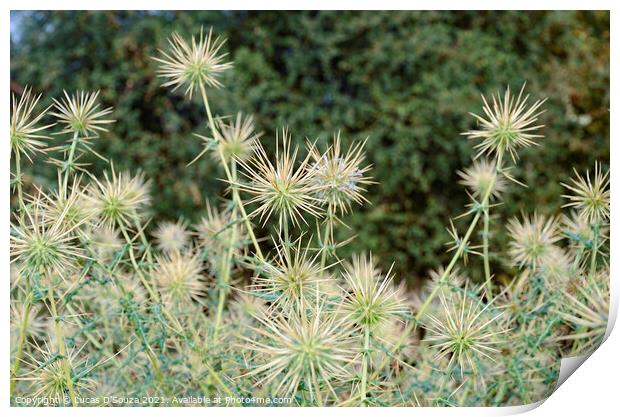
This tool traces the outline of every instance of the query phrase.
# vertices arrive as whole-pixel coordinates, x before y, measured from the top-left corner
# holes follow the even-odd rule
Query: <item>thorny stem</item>
[[[69,359],[67,353],[62,329],[58,315],[56,305],[55,297],[52,289],[48,289],[48,297],[50,305],[58,346],[59,352],[62,357],[63,361],[64,376],[72,403],[72,407],[77,407],[77,400],[72,380]]]
[[[19,331],[17,350],[15,357],[15,361],[13,367],[11,371],[10,394],[12,396],[15,386],[17,373],[19,369],[21,358],[23,351],[23,346],[25,341],[25,337],[30,315],[32,304],[32,292],[28,289],[28,293],[24,302],[24,312],[20,326]]]
[[[15,181],[20,214],[21,213],[23,215],[25,211],[25,204],[23,198],[22,184],[21,161],[21,157],[19,152],[15,152]]]
[[[260,260],[265,260],[257,240],[242,201],[239,195],[239,193],[233,181],[232,175],[220,146],[218,153],[227,176],[227,180],[233,185],[232,188],[233,199],[244,221],[246,228],[254,246],[256,253]],[[200,83],[200,88],[203,101],[208,118],[210,128],[214,137],[217,137],[217,132],[210,108],[206,91],[204,85]]]
[[[323,247],[322,249],[320,265],[320,270],[324,271],[326,265],[327,259],[327,251],[331,244],[332,240],[332,230],[333,224],[332,222],[333,210],[334,212],[332,202],[329,202],[328,209],[328,216],[326,220],[326,223],[324,232],[324,236],[322,240]],[[320,287],[319,282],[317,282],[316,289],[316,301],[318,306],[319,301]]]

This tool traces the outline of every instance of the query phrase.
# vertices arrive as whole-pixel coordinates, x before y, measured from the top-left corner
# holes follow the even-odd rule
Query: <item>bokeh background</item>
[[[559,183],[571,176],[573,167],[583,171],[599,160],[609,167],[609,12],[601,12],[195,12],[11,12],[11,90],[20,93],[26,84],[43,93],[46,105],[65,90],[100,90],[103,103],[114,107],[117,123],[95,143],[97,151],[113,160],[116,168],[142,169],[153,182],[155,220],[182,218],[193,220],[204,213],[204,200],[222,193],[222,175],[216,163],[206,157],[190,167],[185,166],[202,150],[202,142],[191,134],[207,132],[202,106],[160,87],[153,57],[173,30],[187,37],[213,25],[215,32],[229,39],[225,48],[236,66],[224,80],[225,88],[211,94],[213,110],[218,114],[253,113],[266,146],[272,149],[275,130],[288,125],[299,144],[307,137],[326,144],[339,129],[346,143],[368,137],[367,152],[377,184],[370,187],[368,195],[371,203],[344,219],[359,236],[345,251],[373,251],[385,268],[394,262],[397,275],[413,285],[446,260],[444,243],[450,239],[445,229],[450,217],[461,213],[467,200],[456,172],[470,164],[473,143],[458,134],[474,126],[468,112],[481,112],[480,92],[489,95],[509,86],[517,90],[524,82],[534,98],[547,97],[543,146],[522,152],[518,168],[512,173],[530,187],[512,187],[503,206],[496,209],[499,224],[523,210],[552,214],[560,211],[562,188]],[[55,168],[39,159],[27,172],[26,183],[55,183]],[[91,170],[98,174],[107,166],[93,157]],[[506,238],[500,233],[493,235],[493,244],[501,248]],[[496,260],[494,270],[510,273],[509,267]]]

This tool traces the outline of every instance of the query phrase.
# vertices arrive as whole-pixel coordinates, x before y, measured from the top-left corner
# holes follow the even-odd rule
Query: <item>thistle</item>
[[[384,276],[375,266],[372,255],[354,256],[350,264],[346,265],[343,275],[348,288],[345,288],[346,296],[343,302],[344,310],[351,315],[351,319],[361,327],[372,328],[399,318],[407,313],[407,308],[399,297],[397,289],[392,284],[393,278],[389,270]]]
[[[478,130],[472,130],[461,134],[471,139],[482,139],[480,143],[474,146],[478,151],[475,160],[484,153],[490,156],[494,154],[498,156],[508,153],[516,163],[517,149],[539,144],[535,141],[543,136],[534,132],[544,126],[535,124],[544,110],[539,110],[546,99],[538,100],[528,107],[528,101],[529,95],[523,96],[525,85],[524,83],[520,92],[516,98],[511,94],[509,86],[505,91],[503,101],[499,93],[492,97],[492,109],[483,95],[482,97],[484,104],[483,108],[486,118],[470,113],[482,127]]]
[[[466,286],[460,297],[456,300],[442,292],[440,298],[442,309],[441,318],[429,314],[430,325],[426,328],[430,335],[425,339],[435,348],[439,350],[435,358],[439,360],[445,357],[450,357],[448,365],[449,369],[458,364],[462,375],[467,367],[474,372],[477,368],[476,361],[484,358],[494,361],[492,356],[500,352],[495,346],[502,342],[497,337],[508,330],[497,330],[492,327],[499,324],[499,319],[504,313],[495,313],[490,307],[491,303],[483,306],[481,297],[468,295]]]
[[[575,169],[575,178],[571,178],[571,184],[562,184],[572,194],[562,195],[570,201],[562,207],[572,207],[576,209],[579,214],[591,224],[600,224],[609,220],[610,212],[610,208],[609,171],[603,173],[601,165],[596,162],[592,179],[588,170],[584,177],[580,176]]]
[[[200,302],[205,293],[205,284],[202,274],[203,268],[201,260],[189,250],[188,253],[172,252],[160,256],[156,256],[156,264],[153,273],[154,280],[162,295],[162,299],[166,305],[177,308],[190,306],[193,301]]]
[[[107,131],[106,125],[110,124],[116,121],[104,118],[113,112],[112,107],[99,109],[100,104],[97,101],[99,95],[99,91],[92,93],[80,91],[71,96],[64,90],[64,98],[60,100],[54,99],[54,111],[49,114],[55,116],[60,124],[66,125],[60,133],[72,133],[83,137],[96,136],[101,132]]]
[[[11,255],[14,262],[19,262],[33,274],[42,274],[46,277],[51,278],[58,276],[64,279],[67,272],[73,267],[75,262],[80,259],[86,259],[83,249],[77,245],[73,231],[81,225],[78,223],[68,227],[64,219],[67,213],[67,208],[53,220],[49,219],[43,201],[50,198],[40,192],[33,199],[25,213],[25,217],[18,217],[18,225],[12,225],[10,238],[11,244]]]
[[[317,186],[316,194],[323,205],[329,205],[343,214],[349,211],[352,202],[359,204],[369,201],[361,194],[365,191],[364,186],[373,183],[365,174],[371,169],[370,165],[362,166],[365,158],[364,151],[365,141],[351,146],[345,154],[341,153],[341,144],[340,133],[336,133],[334,137],[333,143],[325,153],[321,154],[314,145],[309,146],[313,161],[311,168],[314,174],[312,177]]]
[[[218,119],[218,129],[217,146],[213,151],[215,160],[220,161],[220,151],[226,162],[235,161],[247,161],[254,153],[257,142],[262,135],[262,132],[255,133],[254,118],[250,115],[244,117],[239,111],[234,122],[227,123],[224,119]]]
[[[511,237],[511,241],[509,245],[509,254],[512,258],[514,264],[520,268],[527,267],[535,268],[546,260],[552,253],[553,245],[561,239],[559,231],[557,219],[553,217],[546,220],[543,216],[535,214],[531,217],[524,214],[521,221],[515,218],[510,220],[508,226],[508,231]]]
[[[317,185],[313,183],[314,171],[309,169],[309,154],[296,169],[295,164],[298,152],[298,146],[291,153],[290,134],[284,129],[282,135],[282,149],[279,145],[279,139],[276,134],[276,161],[275,165],[270,161],[263,147],[258,143],[254,156],[247,162],[238,161],[245,171],[244,175],[250,180],[250,184],[241,184],[239,188],[253,196],[249,201],[250,204],[257,203],[258,207],[252,212],[250,216],[259,216],[263,225],[272,214],[276,215],[281,229],[290,222],[294,225],[298,225],[300,220],[305,223],[304,212],[316,217],[322,215],[319,206],[321,201],[313,196],[318,189]]]
[[[43,131],[55,125],[53,124],[39,126],[40,122],[45,116],[51,105],[39,113],[35,113],[35,109],[42,95],[33,95],[31,88],[26,87],[18,102],[14,94],[11,94],[11,105],[10,136],[11,152],[16,158],[23,154],[32,162],[32,156],[36,153],[45,152],[45,140],[49,140],[49,136],[42,134]]]
[[[243,338],[249,348],[263,357],[265,362],[250,371],[248,375],[261,375],[256,385],[276,384],[272,391],[278,395],[291,396],[298,392],[302,384],[309,393],[311,400],[316,400],[320,406],[324,403],[323,391],[327,390],[335,399],[339,398],[333,386],[347,374],[346,367],[355,358],[355,352],[352,348],[352,338],[350,322],[345,318],[338,319],[318,306],[309,318],[304,314],[294,314],[286,319],[282,316],[268,318],[261,316],[256,317],[261,326],[252,328],[251,332],[257,335],[258,339]]]
[[[489,199],[497,199],[507,188],[507,182],[505,177],[497,174],[495,164],[486,159],[478,159],[468,168],[457,173],[461,178],[460,184],[465,185],[471,192],[475,198],[485,196],[489,191]]]
[[[182,221],[175,222],[164,222],[160,223],[152,234],[155,239],[157,248],[164,252],[172,252],[181,251],[187,247],[190,241],[190,236],[186,224]]]
[[[104,176],[101,180],[94,178],[88,190],[87,195],[89,202],[95,211],[102,223],[112,226],[114,225],[127,226],[134,222],[138,222],[143,214],[143,210],[150,204],[149,186],[149,182],[145,180],[142,172],[132,177],[128,172],[124,173],[115,173],[113,167],[110,173],[104,171]]]
[[[287,243],[282,241],[275,245],[277,256],[272,263],[264,263],[261,274],[255,278],[255,290],[265,299],[271,301],[275,305],[288,312],[298,307],[302,308],[311,304],[316,297],[317,286],[324,281],[322,273],[325,268],[321,268],[316,261],[318,252],[313,256],[309,256],[309,246],[302,247],[301,237],[297,242],[297,246],[290,250],[284,247]]]
[[[232,63],[224,61],[226,53],[220,54],[219,51],[226,41],[219,37],[212,39],[212,29],[209,30],[209,34],[204,38],[202,28],[198,40],[192,35],[191,44],[181,37],[178,33],[174,32],[168,40],[170,47],[169,53],[159,50],[162,58],[152,58],[161,64],[158,70],[158,76],[167,80],[162,86],[165,87],[172,86],[174,91],[183,86],[186,94],[191,99],[193,91],[201,86],[218,87],[222,86],[219,79],[227,69],[232,68]]]

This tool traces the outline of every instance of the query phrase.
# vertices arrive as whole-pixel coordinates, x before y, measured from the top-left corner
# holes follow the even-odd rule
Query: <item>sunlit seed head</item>
[[[594,167],[593,178],[590,177],[590,173],[588,170],[583,178],[575,169],[575,176],[569,184],[561,184],[571,193],[563,196],[570,201],[562,207],[571,207],[577,210],[578,213],[591,224],[600,224],[608,221],[610,214],[610,204],[609,171],[603,173],[601,165],[597,162]]]
[[[436,358],[450,357],[448,368],[458,365],[462,373],[467,369],[475,372],[478,368],[477,361],[486,359],[494,361],[493,356],[499,353],[497,346],[503,338],[499,337],[504,332],[499,325],[503,313],[499,313],[492,308],[490,304],[483,305],[482,298],[467,292],[467,287],[460,293],[462,295],[441,293],[439,294],[442,310],[439,317],[429,316],[430,323],[426,328],[428,335],[425,340],[438,350]]]
[[[64,279],[67,271],[71,269],[76,260],[87,258],[83,250],[76,242],[74,231],[80,224],[69,226],[64,222],[64,212],[53,220],[48,218],[48,213],[45,207],[45,201],[50,199],[40,191],[28,205],[24,217],[19,217],[16,225],[12,224],[10,237],[12,262],[20,262],[22,269],[27,269],[30,274],[42,274],[49,278],[60,277]]]
[[[253,154],[258,140],[262,136],[262,132],[255,133],[254,118],[250,115],[245,117],[240,113],[238,113],[234,122],[228,122],[223,119],[218,119],[218,124],[217,145],[213,152],[213,156],[215,160],[220,161],[220,151],[228,164],[231,160],[235,160],[247,161]]]
[[[160,256],[156,256],[156,264],[153,274],[154,280],[162,295],[162,299],[166,305],[172,308],[184,308],[192,304],[192,300],[200,303],[205,294],[206,285],[202,274],[203,268],[202,261],[190,251],[182,253],[178,252],[168,253]]]
[[[104,172],[104,177],[101,179],[95,179],[90,185],[87,194],[88,201],[95,211],[100,220],[105,224],[112,226],[117,225],[126,226],[138,221],[144,216],[145,210],[150,204],[151,199],[149,193],[150,183],[146,180],[141,172],[132,177],[128,172],[122,173],[116,173],[113,168],[110,172]]]
[[[360,326],[372,328],[385,322],[399,319],[409,311],[399,296],[399,292],[392,283],[393,279],[389,271],[385,276],[375,265],[372,255],[353,256],[351,263],[347,264],[343,273],[347,288],[345,288],[346,296],[343,302],[344,309],[350,314],[353,321]]]
[[[314,173],[312,177],[317,187],[316,195],[320,199],[322,204],[330,205],[342,213],[346,213],[350,208],[352,202],[359,204],[369,201],[362,194],[367,190],[363,187],[373,182],[365,175],[370,169],[369,165],[363,166],[365,157],[364,150],[365,141],[351,146],[345,154],[341,150],[341,142],[339,131],[334,137],[333,143],[325,153],[320,153],[316,146],[310,145],[310,151],[313,161],[309,169]]]
[[[159,63],[158,76],[165,80],[163,87],[173,86],[173,91],[181,87],[185,88],[185,94],[191,98],[193,91],[203,86],[216,87],[222,87],[220,79],[225,71],[233,67],[231,62],[224,62],[228,53],[219,53],[226,40],[219,37],[213,39],[211,28],[206,38],[201,28],[198,40],[193,36],[189,42],[174,31],[168,41],[170,49],[166,52],[159,50],[161,58],[152,58]]]
[[[478,197],[485,196],[491,187],[490,198],[499,198],[502,193],[507,189],[507,183],[506,178],[496,172],[495,164],[484,158],[474,161],[470,167],[457,173],[461,178],[460,184],[466,186],[471,192],[474,197]]]
[[[509,253],[515,265],[521,268],[526,267],[535,268],[548,257],[552,255],[552,246],[561,239],[557,218],[553,217],[548,219],[537,214],[530,216],[524,214],[521,221],[515,218],[510,220],[507,227],[511,240],[509,244]]]
[[[240,189],[252,195],[248,203],[256,203],[257,207],[250,215],[259,217],[263,224],[273,215],[277,216],[281,229],[284,224],[298,225],[300,221],[306,222],[302,215],[307,214],[317,217],[321,215],[320,205],[321,201],[313,195],[319,190],[313,179],[314,171],[309,168],[309,155],[296,167],[298,147],[291,151],[291,138],[287,131],[283,130],[281,147],[278,135],[276,135],[276,160],[274,165],[270,160],[262,146],[258,142],[254,156],[246,163],[239,161],[244,169],[244,175],[250,180],[250,184],[241,184]]]
[[[234,222],[229,211],[214,209],[207,201],[206,208],[206,215],[201,218],[197,224],[193,226],[194,232],[198,239],[199,246],[217,254],[233,245],[233,254],[239,254],[246,239],[246,233],[244,229]]]
[[[14,94],[11,94],[11,116],[10,135],[11,151],[13,155],[24,155],[31,161],[32,156],[37,153],[46,151],[46,146],[45,141],[49,140],[49,136],[44,135],[43,132],[54,124],[44,125],[39,125],[49,108],[42,110],[39,114],[34,111],[42,95],[33,95],[31,88],[26,87],[18,102]]]
[[[310,249],[308,245],[304,247],[300,238],[295,246],[289,249],[285,248],[286,243],[282,241],[275,243],[277,255],[271,263],[265,262],[261,269],[263,270],[259,276],[255,277],[254,291],[261,294],[264,298],[272,301],[274,306],[280,307],[284,311],[306,306],[315,301],[317,288],[324,280],[322,272],[325,270],[317,263],[318,251],[314,255],[310,255]]]
[[[538,118],[544,111],[540,109],[546,99],[538,100],[528,107],[529,94],[523,97],[525,83],[518,96],[511,95],[509,86],[505,91],[503,100],[499,93],[492,98],[492,107],[482,95],[485,117],[470,113],[480,125],[480,129],[468,131],[462,134],[471,139],[482,139],[475,147],[478,151],[476,158],[483,154],[494,156],[510,154],[511,158],[516,162],[518,149],[538,144],[536,140],[544,136],[534,133],[544,125],[536,125]]]
[[[10,305],[10,324],[12,340],[17,340],[23,324],[26,319],[27,326],[24,328],[26,337],[32,337],[41,339],[45,336],[48,329],[48,323],[47,314],[41,314],[41,307],[38,305],[31,305],[27,319],[26,316],[26,303],[21,299],[12,299]]]
[[[258,338],[244,338],[244,344],[264,358],[264,362],[250,371],[248,375],[260,375],[256,385],[273,384],[273,390],[280,395],[289,396],[296,394],[303,386],[311,399],[321,401],[326,391],[336,397],[334,386],[347,374],[346,367],[355,359],[355,351],[352,347],[354,342],[350,321],[324,311],[321,307],[313,310],[310,318],[304,314],[293,314],[286,318],[282,316],[274,317],[257,316],[260,325],[251,330]]]
[[[165,222],[158,223],[158,225],[152,234],[155,239],[157,248],[164,252],[169,252],[180,251],[186,248],[190,242],[190,235],[186,225],[183,221],[171,222]]]
[[[71,96],[64,90],[64,97],[60,100],[54,99],[54,111],[49,114],[57,118],[59,123],[65,126],[61,133],[71,133],[83,136],[98,136],[99,133],[107,131],[107,125],[116,122],[113,120],[104,118],[113,112],[112,106],[101,110],[97,101],[99,95],[99,91],[91,93],[80,91]]]

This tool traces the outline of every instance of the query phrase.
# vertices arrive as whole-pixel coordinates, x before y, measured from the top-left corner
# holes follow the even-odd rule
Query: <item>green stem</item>
[[[239,195],[238,189],[234,186],[232,188],[233,200],[237,207],[242,217],[243,217],[245,226],[254,246],[256,253],[260,260],[265,260],[257,240],[242,201]],[[210,128],[215,139],[218,135],[210,108],[205,88],[203,84],[200,84],[200,88],[203,101],[208,118]],[[227,179],[231,184],[236,185],[233,181],[232,175],[229,168],[222,150],[218,145],[218,153],[223,167],[224,167]]]
[[[368,364],[369,360],[370,338],[370,330],[368,326],[365,326],[364,345],[363,359],[362,368],[362,376],[360,392],[360,404],[362,407],[366,406],[367,380],[368,378]]]
[[[48,296],[57,340],[59,352],[64,361],[63,365],[65,381],[67,385],[73,408],[77,406],[77,400],[71,375],[71,372],[69,360],[66,349],[63,333],[57,311],[55,297],[52,289],[48,289]]]
[[[19,152],[15,152],[15,171],[16,187],[18,202],[20,214],[23,215],[25,212],[25,204],[23,198],[22,184],[21,161],[21,157]]]
[[[487,290],[487,299],[492,299],[492,288],[490,268],[489,251],[489,224],[490,220],[489,211],[489,206],[488,204],[484,207],[483,216],[483,259],[485,279],[485,283]]]
[[[11,371],[10,393],[11,397],[13,394],[16,381],[16,378],[19,368],[23,351],[23,347],[25,340],[26,332],[29,320],[32,303],[32,292],[28,289],[28,294],[24,302],[24,312],[20,326],[18,340],[17,350],[13,367]]]
[[[589,278],[590,281],[593,282],[596,271],[596,260],[598,252],[599,242],[599,226],[600,225],[596,224],[591,226],[594,234],[593,239],[593,246],[590,263]]]
[[[72,170],[73,161],[78,140],[78,132],[76,131],[73,136],[70,149],[68,158],[66,162],[66,170],[64,178],[64,189],[65,193],[67,191],[68,181],[69,174]]]

